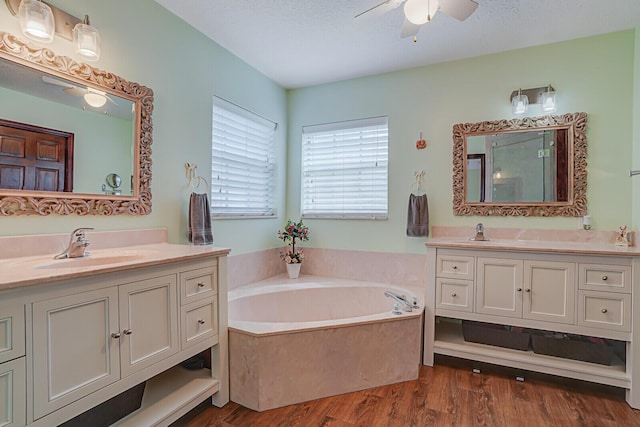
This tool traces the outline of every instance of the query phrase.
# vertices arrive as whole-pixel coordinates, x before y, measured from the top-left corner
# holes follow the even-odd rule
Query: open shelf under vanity
[[[599,383],[625,388],[629,388],[632,380],[626,371],[625,363],[615,355],[610,366],[538,354],[530,350],[524,351],[464,341],[461,322],[456,319],[440,319],[436,323],[434,349],[434,353],[505,366]]]

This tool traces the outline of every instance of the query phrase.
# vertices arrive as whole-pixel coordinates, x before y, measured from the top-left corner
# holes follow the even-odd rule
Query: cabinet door
[[[123,377],[149,366],[167,357],[177,353],[179,349],[178,327],[177,281],[175,275],[169,275],[119,286],[119,300],[121,337],[120,341],[121,349],[121,371]]]
[[[0,426],[5,427],[20,427],[25,425],[26,413],[25,403],[26,399],[25,357],[21,357],[12,361],[0,364]]]
[[[116,288],[112,287],[33,303],[33,362],[34,392],[34,415],[36,419],[114,382],[120,377],[118,339],[110,337],[112,333],[118,333],[118,320],[117,309],[118,297]]]
[[[525,276],[524,283],[523,317],[528,319],[570,324],[574,324],[576,286],[575,273],[576,267],[575,263],[548,261],[541,261],[525,260],[524,265]]]
[[[4,307],[0,308],[0,363],[25,355],[25,310],[23,304],[13,307]]]
[[[522,313],[522,297],[523,289],[522,280],[523,260],[491,258],[478,258],[476,297],[476,312],[479,313],[509,317],[521,317]]]

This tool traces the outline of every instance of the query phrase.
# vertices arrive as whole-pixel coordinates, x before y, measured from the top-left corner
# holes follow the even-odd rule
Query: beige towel
[[[426,194],[418,196],[411,194],[409,200],[408,207],[407,224],[406,235],[412,237],[425,236],[429,236],[429,221],[428,202]]]
[[[211,228],[210,209],[208,199],[206,194],[201,194],[191,193],[189,204],[189,216],[188,235],[189,241],[196,245],[206,245],[213,244],[213,236]]]

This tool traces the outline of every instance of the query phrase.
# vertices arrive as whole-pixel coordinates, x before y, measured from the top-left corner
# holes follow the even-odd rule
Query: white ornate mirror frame
[[[124,196],[9,190],[0,190],[0,215],[47,215],[51,214],[66,215],[70,214],[85,215],[115,215],[119,214],[144,215],[151,213],[151,162],[153,91],[149,88],[126,80],[109,72],[98,69],[64,56],[57,56],[51,50],[30,45],[22,41],[12,34],[0,31],[0,57],[5,59],[46,73],[100,89],[133,102],[135,106],[134,159],[133,190],[132,196]]]
[[[587,212],[586,190],[587,186],[587,152],[586,129],[587,113],[580,112],[554,116],[457,124],[453,126],[453,211],[455,215],[508,216],[584,216]],[[484,135],[520,131],[527,131],[541,129],[562,129],[568,129],[568,158],[572,160],[568,162],[568,200],[560,202],[517,202],[513,203],[493,202],[468,202],[465,197],[467,181],[465,170],[467,163],[467,137],[474,135]]]

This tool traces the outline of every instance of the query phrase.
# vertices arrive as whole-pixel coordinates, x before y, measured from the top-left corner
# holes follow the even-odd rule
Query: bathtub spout
[[[385,290],[384,295],[393,299],[400,303],[404,311],[409,312],[413,311],[413,303],[410,302],[405,295],[400,295],[390,291],[386,291]]]

